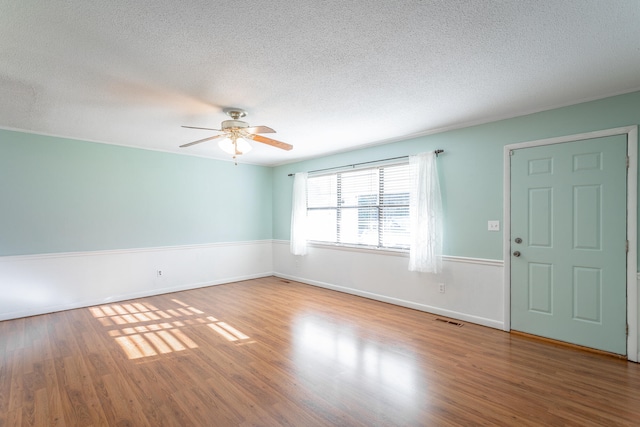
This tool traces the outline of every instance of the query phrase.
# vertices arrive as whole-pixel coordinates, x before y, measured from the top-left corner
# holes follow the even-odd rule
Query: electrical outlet
[[[157,276],[162,276],[163,274],[162,270],[157,270]]]
[[[443,283],[439,283],[439,293],[445,293],[445,284]]]
[[[488,221],[488,231],[500,231],[500,222],[497,220],[492,220]]]

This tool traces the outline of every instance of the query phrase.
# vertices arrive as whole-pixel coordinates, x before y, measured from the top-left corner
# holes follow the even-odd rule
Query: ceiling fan
[[[218,145],[224,151],[232,155],[234,159],[239,155],[244,154],[253,149],[247,140],[251,140],[289,151],[294,147],[289,144],[259,135],[265,133],[274,133],[276,131],[266,126],[256,126],[250,127],[248,123],[243,121],[239,120],[247,115],[246,111],[238,108],[227,108],[223,110],[232,120],[226,120],[221,123],[221,129],[216,129],[188,126],[181,126],[184,128],[208,130],[223,132],[222,134],[202,139],[181,145],[180,148],[187,147],[204,142],[219,139]]]

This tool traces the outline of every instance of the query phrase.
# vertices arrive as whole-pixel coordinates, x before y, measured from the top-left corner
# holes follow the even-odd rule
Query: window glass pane
[[[366,202],[377,206],[379,186],[378,169],[366,169],[341,174],[340,184],[342,206],[361,206]]]
[[[384,168],[381,201],[382,222],[380,236],[382,246],[394,248],[409,248],[409,236],[409,164],[391,166]]]
[[[382,208],[382,218],[383,216],[381,235],[381,242],[382,246],[394,248],[408,248],[410,243],[409,234],[409,206],[392,206],[388,207]]]
[[[358,216],[357,229],[358,227],[358,243],[361,244],[378,246],[378,214],[379,210],[377,206],[377,195],[373,194],[374,195],[361,195],[359,199]]]
[[[345,208],[341,210],[340,225],[340,243],[349,244],[377,246],[378,242],[378,220],[377,216],[378,209],[375,207],[364,207],[360,208]]]
[[[308,239],[311,240],[329,242],[337,242],[337,215],[335,209],[321,209],[317,210],[308,210]]]
[[[307,200],[308,208],[323,207],[337,207],[337,175],[333,175],[327,175],[315,177],[310,177],[307,182]]]
[[[385,167],[383,171],[383,188],[381,204],[387,205],[392,204],[400,204],[409,206],[409,165],[399,165],[395,166]]]

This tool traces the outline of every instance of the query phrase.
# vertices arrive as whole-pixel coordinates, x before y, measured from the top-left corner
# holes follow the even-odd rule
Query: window
[[[307,213],[309,232],[309,240],[321,242],[383,248],[408,249],[410,241],[409,228],[409,208],[410,180],[408,163],[403,163],[320,175],[310,176],[307,183]]]

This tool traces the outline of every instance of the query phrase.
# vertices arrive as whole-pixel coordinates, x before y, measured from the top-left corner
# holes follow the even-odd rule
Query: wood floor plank
[[[22,407],[24,403],[24,366],[23,349],[17,349],[12,352],[14,356],[8,361],[12,366],[12,374],[10,380],[10,388],[8,406],[7,410],[10,412],[13,411],[22,411]]]
[[[15,409],[17,410],[12,410],[2,415],[6,415],[5,419],[0,426],[12,427],[17,426],[22,426],[22,413],[21,409]]]
[[[5,353],[0,362],[0,417],[5,414],[9,411],[9,403],[11,390],[12,380],[12,374],[13,364],[10,358],[10,353]]]
[[[436,320],[435,315],[271,277],[2,322],[0,326],[0,426],[256,426],[363,426],[426,425],[449,426],[485,425],[524,426],[634,426],[640,424],[640,365],[600,354],[591,353],[471,324],[460,327]]]

